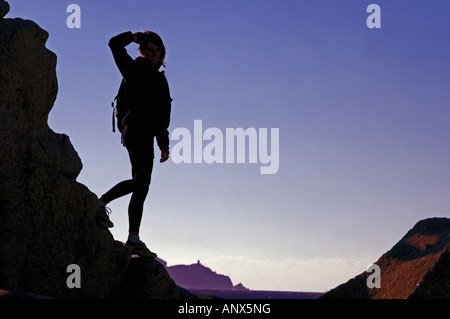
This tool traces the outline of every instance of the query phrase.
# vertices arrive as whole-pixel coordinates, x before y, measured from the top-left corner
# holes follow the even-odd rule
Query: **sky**
[[[156,159],[140,233],[141,239],[169,265],[201,263],[219,273],[229,275],[233,282],[255,290],[308,291],[324,292],[363,272],[398,241],[420,220],[431,217],[450,217],[450,199],[449,102],[450,46],[449,0],[401,0],[169,0],[165,1],[139,0],[10,0],[11,10],[7,16],[33,20],[50,33],[46,46],[57,55],[58,96],[48,120],[50,128],[58,133],[67,134],[83,162],[83,168],[77,180],[99,196],[120,181],[131,178],[131,170],[126,150],[120,143],[120,135],[111,131],[112,101],[122,80],[107,44],[111,37],[125,31],[153,30],[161,36],[167,49],[165,70],[173,99],[170,131],[172,148],[181,147],[173,132],[190,132],[193,157],[191,163],[175,163],[182,156],[174,151],[170,160],[162,164]],[[244,163],[206,163],[204,152],[199,163],[194,163],[194,139],[204,150],[209,146],[220,152],[218,139],[222,139],[225,160],[227,129],[255,129],[259,152],[264,145],[278,157],[279,162],[273,174],[261,174],[262,156],[252,163],[247,155]],[[115,226],[110,230],[116,240],[126,241],[128,195],[109,204]],[[80,7],[80,28],[69,28],[67,18],[74,12],[66,9],[72,3]],[[368,28],[369,4],[379,5],[379,16],[380,28]],[[131,56],[138,57],[136,45],[126,47]],[[203,132],[214,132],[214,140],[207,140]],[[268,131],[267,140],[262,139],[264,128]]]

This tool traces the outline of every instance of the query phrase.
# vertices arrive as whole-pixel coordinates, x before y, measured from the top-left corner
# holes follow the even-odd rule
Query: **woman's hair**
[[[161,53],[160,62],[158,62],[157,67],[158,68],[162,66],[166,67],[164,60],[166,55],[166,50],[163,42],[160,36],[156,33],[152,31],[143,31],[139,33],[139,44],[138,49],[142,56],[143,54],[143,49],[141,49],[146,47],[148,43],[152,43],[159,47],[161,49]]]

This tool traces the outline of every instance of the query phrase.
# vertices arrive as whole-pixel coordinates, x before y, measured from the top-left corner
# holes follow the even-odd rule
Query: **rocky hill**
[[[231,279],[227,275],[219,274],[209,268],[203,265],[199,261],[195,264],[187,265],[179,265],[169,266],[163,261],[160,262],[165,265],[166,269],[171,277],[180,286],[187,289],[207,289],[230,290],[249,290],[240,283],[235,286],[233,286]]]
[[[431,298],[435,299],[440,298],[450,299],[450,218],[430,218],[418,222],[393,248],[383,255],[374,263],[380,267],[380,288],[368,288],[367,279],[373,273],[365,272],[324,294],[321,298],[381,299]]]
[[[173,298],[179,297],[177,287],[162,265],[154,260],[132,258],[127,248],[120,242],[116,241],[108,230],[98,227],[95,221],[97,196],[76,180],[82,168],[82,163],[68,136],[55,133],[48,127],[47,120],[56,98],[58,90],[56,71],[57,56],[45,47],[49,34],[34,22],[17,18],[13,19],[3,18],[9,11],[9,3],[0,0],[0,142],[1,148],[0,159],[0,288],[4,291],[19,291],[57,298]],[[70,288],[67,282],[69,276],[68,265],[79,265],[80,288]]]

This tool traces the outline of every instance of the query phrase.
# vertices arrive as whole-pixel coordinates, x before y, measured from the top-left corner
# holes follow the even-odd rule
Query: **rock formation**
[[[321,298],[382,299],[404,299],[408,298],[435,299],[450,299],[450,218],[430,218],[419,222],[390,250],[382,256],[375,264],[380,267],[381,288],[369,288],[366,281],[372,272],[365,272],[324,294]]]
[[[203,265],[199,261],[195,264],[187,265],[176,265],[168,267],[165,261],[160,261],[165,267],[171,277],[178,285],[189,290],[190,289],[219,289],[230,290],[235,289],[229,276],[218,274],[209,268]],[[246,289],[241,283],[240,285],[241,289]]]
[[[134,298],[171,298],[178,297],[177,287],[165,270],[157,261],[133,258],[121,242],[116,241],[108,230],[98,227],[95,221],[96,207],[96,195],[75,180],[82,169],[82,163],[67,135],[54,133],[47,125],[48,115],[53,106],[58,90],[56,71],[57,56],[44,46],[49,34],[32,21],[20,19],[4,19],[10,8],[7,2],[0,0],[0,186],[0,289],[20,291],[58,298],[97,298],[124,297],[130,289],[130,283],[133,283]],[[73,263],[80,267],[81,288],[69,288],[66,281],[71,274],[66,268]]]

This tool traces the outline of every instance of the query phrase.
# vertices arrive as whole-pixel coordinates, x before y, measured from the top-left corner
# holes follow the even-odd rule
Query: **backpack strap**
[[[112,132],[115,132],[115,120],[117,109],[116,111],[117,98],[117,94],[116,96],[112,102],[111,105],[113,109],[112,118]]]

